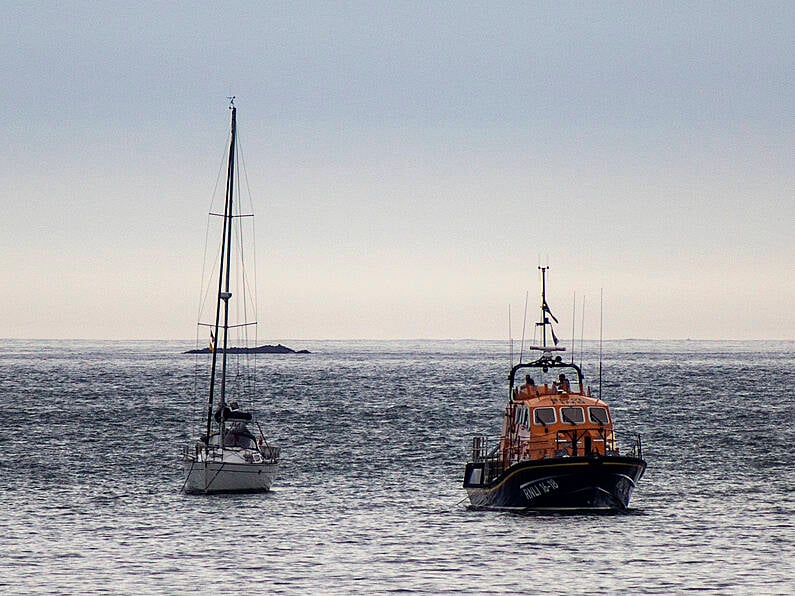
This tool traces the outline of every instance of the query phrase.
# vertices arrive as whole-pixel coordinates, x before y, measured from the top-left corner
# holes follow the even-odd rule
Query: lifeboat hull
[[[476,509],[515,511],[627,511],[633,490],[645,471],[646,463],[640,458],[615,456],[590,456],[521,461],[511,466],[490,481],[484,481],[488,476],[487,466],[492,462],[474,462],[466,465],[464,484],[472,507]]]

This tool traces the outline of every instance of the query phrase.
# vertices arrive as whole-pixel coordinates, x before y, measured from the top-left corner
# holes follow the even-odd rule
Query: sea
[[[4,340],[0,346],[0,594],[520,594],[642,593],[795,594],[795,341],[668,341],[622,340],[576,344],[573,359],[585,369],[586,381],[610,403],[619,433],[640,433],[648,466],[626,513],[611,515],[512,514],[470,510],[461,484],[474,435],[498,436],[511,358],[508,341],[290,341],[289,346],[312,354],[257,356],[258,394],[255,408],[269,441],[281,447],[282,465],[271,493],[190,497],[182,493],[181,450],[194,437],[205,406],[197,393],[196,356],[182,354],[193,342]]]

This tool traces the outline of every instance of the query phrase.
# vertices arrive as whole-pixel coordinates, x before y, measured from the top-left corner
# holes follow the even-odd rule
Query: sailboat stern
[[[193,452],[187,449],[183,456],[183,467],[186,477],[182,491],[190,494],[228,493],[243,492],[268,492],[278,473],[279,447],[269,446],[258,450],[248,449],[223,449],[206,451],[200,447]]]
[[[186,476],[184,492],[190,494],[226,493],[245,492],[268,492],[278,472],[278,463],[244,464],[238,464],[222,462],[186,462],[184,464]]]

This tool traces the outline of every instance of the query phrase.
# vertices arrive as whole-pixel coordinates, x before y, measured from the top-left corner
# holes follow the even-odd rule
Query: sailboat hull
[[[487,474],[483,462],[468,463],[466,467],[464,485],[473,508],[491,510],[518,511],[624,511],[628,508],[632,491],[645,470],[646,463],[640,458],[615,456],[611,457],[576,457],[518,462],[508,468],[490,482],[481,482]]]
[[[239,463],[216,461],[209,461],[185,460],[183,464],[185,469],[186,477],[184,492],[191,494],[260,492],[269,491],[278,471],[278,463],[269,462],[255,463]]]

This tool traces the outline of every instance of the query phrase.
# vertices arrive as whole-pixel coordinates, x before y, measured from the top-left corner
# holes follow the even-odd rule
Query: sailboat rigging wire
[[[235,288],[239,298],[235,303],[237,320],[245,324],[248,320],[247,314],[248,308],[247,304],[245,258],[243,239],[243,219],[236,219],[235,224],[237,251],[236,259],[238,265],[235,271]],[[241,191],[241,181],[242,164],[240,158],[240,138],[238,133],[236,149],[236,158],[238,166],[238,175],[235,181],[238,199],[237,204],[238,213],[242,212],[243,197]],[[238,343],[243,347],[248,347],[247,337],[248,328],[236,330]],[[238,374],[240,376],[240,361],[243,360],[247,363],[249,359],[247,354],[242,354],[243,358],[238,357],[236,362]]]
[[[250,283],[246,276],[247,296],[250,300],[253,312],[253,319],[255,322],[253,332],[253,346],[258,345],[258,326],[256,323],[258,316],[257,290],[258,286],[257,280],[256,245],[256,240],[255,219],[252,218],[250,227],[251,249],[251,258],[253,270],[253,279]],[[246,195],[248,202],[248,210],[253,216],[253,200],[247,173],[247,169],[243,155],[242,142],[240,145],[240,162],[241,166],[239,180],[242,179],[245,183]],[[256,378],[257,380],[256,367],[257,356],[256,351],[249,357],[250,365],[251,393],[252,399],[256,392]],[[246,339],[247,345],[252,338],[249,337],[248,330],[246,330]],[[238,195],[242,200],[243,193],[239,191]]]
[[[179,492],[183,491],[186,485],[195,466],[196,461],[195,459],[191,461],[191,465],[187,475]]]
[[[526,296],[525,300],[523,320],[522,335],[520,347],[520,351],[519,362],[522,362],[523,354],[523,348],[525,336],[525,332],[527,317],[527,310],[529,294],[529,289],[526,293]]]
[[[220,466],[209,482],[205,482],[205,492],[208,490],[218,476],[223,470],[225,466],[225,462],[221,462]],[[205,480],[206,478],[206,471],[205,473]],[[223,449],[222,452],[223,455]],[[206,461],[205,464],[206,467]]]
[[[211,226],[210,223],[213,212],[213,204],[215,203],[222,173],[226,162],[228,142],[221,157],[221,161],[210,201],[208,218],[206,227],[204,253],[202,264],[201,287],[199,305],[199,310],[197,320],[201,320],[205,305],[210,292],[213,286],[213,275],[206,275],[207,271],[210,230]]]

